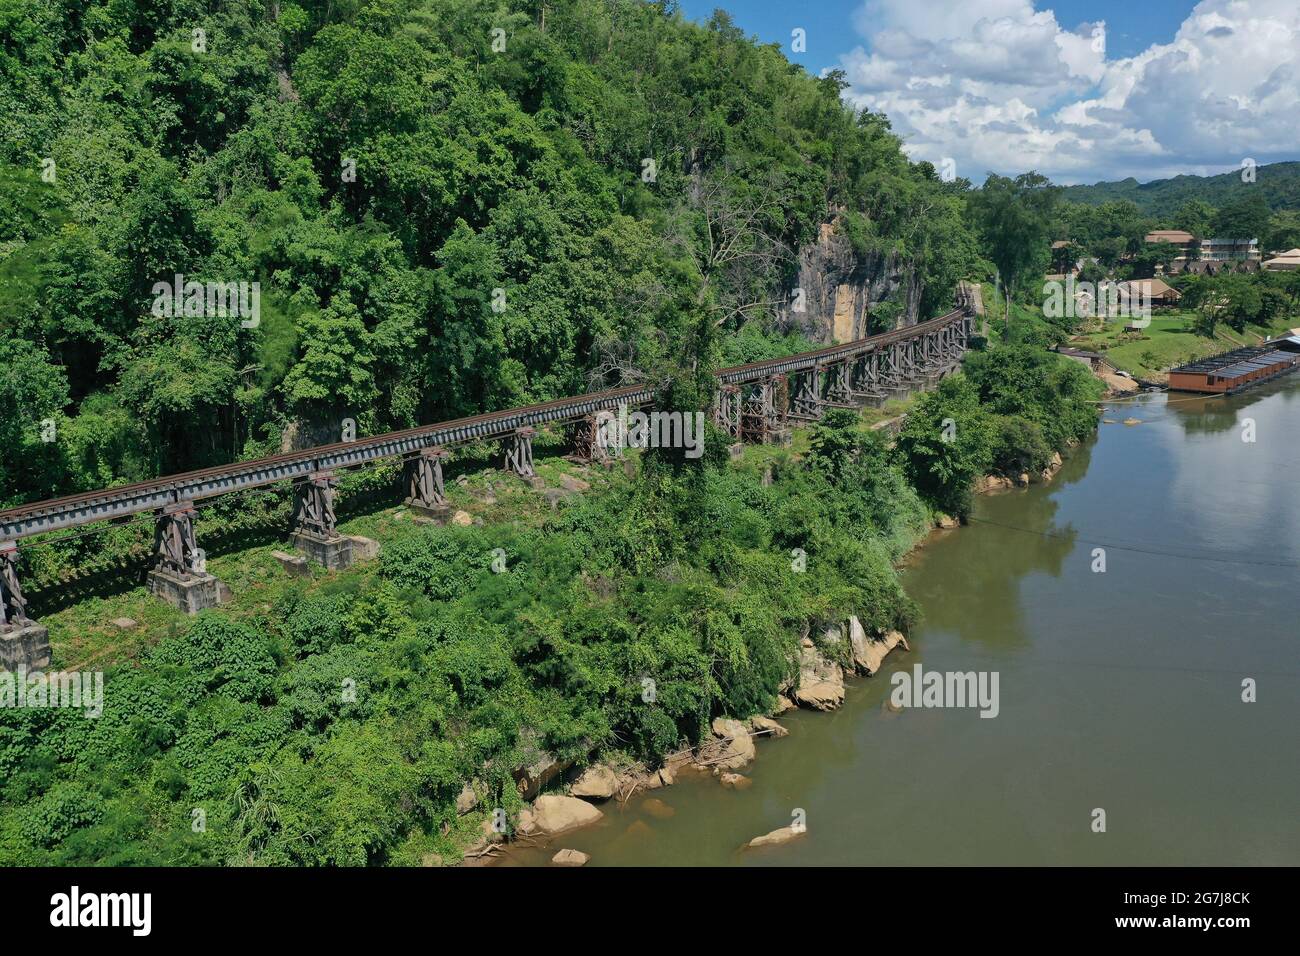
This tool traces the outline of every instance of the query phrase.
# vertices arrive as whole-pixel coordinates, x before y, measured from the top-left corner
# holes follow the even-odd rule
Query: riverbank
[[[566,837],[586,827],[599,825],[605,817],[604,804],[622,814],[637,814],[637,804],[658,821],[670,820],[675,813],[658,792],[681,782],[711,779],[721,790],[739,792],[753,787],[752,769],[761,753],[759,745],[789,737],[792,731],[778,719],[799,712],[827,715],[842,708],[851,692],[880,673],[886,663],[895,664],[912,650],[907,637],[900,631],[869,635],[855,615],[842,624],[830,624],[817,642],[806,632],[801,636],[798,675],[781,686],[776,706],[767,714],[742,720],[720,717],[711,721],[711,735],[697,746],[678,750],[658,769],[621,770],[599,763],[574,772],[567,794],[548,794],[541,810],[526,808],[513,835],[485,821],[480,840],[466,850],[465,865],[510,864],[521,850],[534,862],[546,855],[555,866],[584,866],[592,855],[564,845]],[[1012,478],[987,474],[976,485],[976,494],[995,495],[1052,483],[1067,461],[1057,452],[1043,473]],[[898,563],[900,568],[916,561],[919,552],[963,525],[951,516],[939,515],[928,533],[918,539]],[[798,821],[754,837],[736,849],[743,851],[783,845],[801,837],[807,830]],[[633,824],[628,833],[637,838],[652,838],[650,826]],[[884,713],[900,713],[900,708],[887,698],[881,702]],[[838,649],[846,649],[849,663],[842,665]]]
[[[1294,567],[1300,565],[1296,515],[1285,504],[1286,485],[1255,470],[1262,462],[1279,475],[1300,467],[1299,449],[1285,441],[1243,445],[1234,424],[1248,414],[1266,435],[1285,432],[1300,382],[1282,380],[1259,392],[1199,403],[1169,403],[1167,394],[1137,395],[1106,415],[1140,421],[1140,427],[1107,427],[1069,453],[1051,482],[979,498],[961,533],[934,533],[902,563],[903,586],[920,607],[920,619],[871,680],[849,679],[844,705],[832,711],[790,710],[778,717],[789,736],[756,738],[757,756],[742,772],[750,786],[725,789],[713,775],[684,775],[668,790],[601,805],[602,819],[543,848],[519,845],[496,865],[547,866],[560,846],[589,855],[588,866],[1025,865],[1152,866],[1293,865],[1300,860],[1300,832],[1289,804],[1300,779],[1289,738],[1300,712],[1294,679]],[[1000,674],[1000,709],[995,720],[969,709],[889,707],[894,678],[919,666],[928,671]],[[755,837],[791,827],[799,809],[806,830],[781,845],[741,849]],[[1242,684],[1248,676],[1269,694],[1247,704]],[[1239,491],[1230,508],[1221,501],[1225,475]],[[1094,830],[1096,809],[1106,812],[1106,832]]]
[[[340,573],[307,567],[303,578],[286,573],[273,523],[254,546],[209,556],[208,568],[235,592],[231,603],[191,619],[156,604],[142,588],[46,613],[58,667],[92,661],[106,672],[104,714],[92,722],[61,711],[0,713],[0,762],[9,774],[0,807],[0,864],[108,863],[98,848],[114,846],[114,860],[222,865],[432,865],[455,862],[487,834],[551,828],[564,773],[601,761],[620,772],[649,773],[686,742],[712,744],[711,720],[771,714],[782,693],[838,710],[843,677],[855,669],[852,616],[872,642],[911,632],[917,611],[900,584],[895,566],[943,514],[965,514],[970,480],[995,460],[1049,466],[1050,446],[1096,428],[1090,381],[1080,367],[1032,349],[999,348],[969,356],[964,373],[915,398],[904,422],[888,407],[867,418],[833,407],[789,448],[754,448],[733,463],[721,448],[693,463],[647,452],[613,472],[537,457],[545,488],[494,473],[447,475],[454,514],[446,527],[421,523],[404,507],[361,508],[343,518],[339,530],[379,544],[378,554]],[[1002,393],[1003,380],[1037,383],[1026,395]],[[393,497],[379,474],[376,498]],[[206,828],[189,828],[199,809]]]

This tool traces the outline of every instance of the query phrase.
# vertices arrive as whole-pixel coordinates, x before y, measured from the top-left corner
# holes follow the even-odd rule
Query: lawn
[[[1124,333],[1125,320],[1108,323],[1104,330],[1075,337],[1071,342],[1073,346],[1102,353],[1116,367],[1141,378],[1162,379],[1168,368],[1244,345],[1257,344],[1265,338],[1283,332],[1297,321],[1293,318],[1278,320],[1272,327],[1248,326],[1244,333],[1237,333],[1221,324],[1214,338],[1207,338],[1190,331],[1194,313],[1186,311],[1156,313],[1151,320],[1151,324],[1137,333]]]
[[[1276,320],[1271,327],[1250,325],[1241,334],[1220,323],[1214,338],[1200,336],[1190,330],[1195,316],[1193,311],[1158,310],[1153,314],[1150,325],[1138,332],[1123,332],[1128,318],[1107,322],[1103,330],[1080,333],[1071,337],[1069,344],[1073,347],[1101,353],[1114,366],[1139,378],[1163,381],[1169,368],[1241,346],[1257,344],[1267,338],[1278,335],[1300,323],[1300,317],[1292,316]],[[998,339],[1004,336],[1003,299],[991,284],[985,283],[983,293],[990,333]],[[1011,321],[1014,325],[1050,326],[1038,308],[1013,301]]]

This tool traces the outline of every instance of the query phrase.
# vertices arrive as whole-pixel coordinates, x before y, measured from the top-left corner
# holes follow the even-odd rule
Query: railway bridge
[[[0,667],[39,669],[49,665],[48,632],[29,616],[18,573],[19,543],[32,536],[145,513],[155,514],[155,566],[147,576],[151,592],[189,614],[220,603],[227,591],[208,570],[194,530],[195,502],[288,480],[295,486],[292,546],[329,569],[351,565],[353,540],[337,532],[334,499],[338,471],[397,457],[405,461],[406,504],[418,514],[444,521],[449,511],[443,481],[443,465],[456,445],[493,440],[502,442],[502,469],[535,484],[532,440],[539,426],[567,427],[577,458],[601,462],[619,453],[601,440],[601,426],[622,406],[640,408],[654,404],[655,392],[650,386],[628,386],[129,484],[0,510]],[[972,303],[959,295],[958,309],[917,325],[805,353],[719,370],[712,414],[715,424],[737,443],[780,441],[793,423],[817,421],[827,408],[860,406],[933,384],[958,366],[971,332]]]

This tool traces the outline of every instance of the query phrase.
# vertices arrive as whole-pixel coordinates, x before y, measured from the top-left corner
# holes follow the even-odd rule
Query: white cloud
[[[853,102],[887,114],[913,159],[955,158],[959,174],[981,183],[988,170],[1009,175],[1033,168],[1065,183],[1134,176],[1142,181],[1182,173],[1210,173],[1238,167],[1246,156],[1261,162],[1295,158],[1300,139],[1300,111],[1295,107],[1300,70],[1300,4],[1295,0],[1204,0],[1189,14],[1170,43],[1154,45],[1132,58],[1106,59],[1103,22],[1063,27],[1050,9],[1036,10],[1031,0],[866,0],[855,16],[855,25],[867,42],[841,58]]]

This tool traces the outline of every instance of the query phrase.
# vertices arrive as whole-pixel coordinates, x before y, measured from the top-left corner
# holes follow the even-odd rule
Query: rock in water
[[[775,738],[785,737],[789,733],[788,729],[770,717],[758,716],[751,718],[750,726],[756,731],[760,731]]]
[[[552,863],[559,866],[568,866],[579,867],[585,865],[590,859],[589,855],[580,851],[566,848],[558,851],[552,859]]]
[[[593,824],[603,817],[603,813],[586,801],[574,797],[555,795],[544,795],[537,798],[533,805],[531,814],[526,820],[521,819],[520,831],[526,834],[556,835]]]
[[[753,839],[746,844],[746,848],[755,848],[785,844],[802,835],[807,831],[803,829],[796,830],[793,826],[786,826]]]
[[[701,749],[700,762],[717,771],[735,770],[750,763],[755,758],[755,746],[748,729],[744,724],[737,720],[726,718],[716,718],[712,724],[712,731],[719,739],[704,745]]]
[[[642,809],[647,813],[657,819],[667,819],[675,816],[675,810],[669,805],[662,800],[655,798],[649,798],[643,802]]]
[[[873,675],[879,671],[884,659],[891,650],[900,645],[906,650],[911,650],[903,634],[895,630],[890,631],[879,638],[872,638],[867,635],[856,618],[851,618],[851,643],[855,668],[866,675]]]
[[[733,789],[745,789],[752,786],[752,780],[744,775],[727,772],[720,775],[720,781],[723,786]]]
[[[618,789],[618,779],[613,770],[603,765],[595,765],[585,770],[569,789],[572,796],[599,800],[609,799]]]
[[[838,708],[843,702],[845,693],[842,668],[836,663],[825,660],[810,643],[801,647],[801,660],[799,682],[793,693],[796,702],[810,708],[825,711]]]

